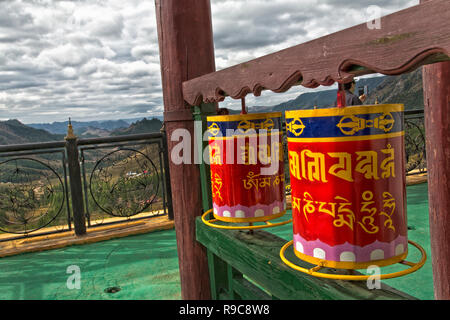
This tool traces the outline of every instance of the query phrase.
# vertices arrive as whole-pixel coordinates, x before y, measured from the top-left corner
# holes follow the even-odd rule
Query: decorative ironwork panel
[[[103,211],[109,215],[119,217],[129,217],[143,212],[156,200],[160,186],[158,170],[153,162],[145,153],[135,149],[122,147],[106,154],[96,162],[89,179],[89,187],[90,193],[96,205]]]
[[[9,233],[26,234],[47,226],[57,218],[63,209],[65,201],[65,189],[61,176],[49,165],[40,160],[24,157],[20,157],[7,160],[0,162],[0,230]]]
[[[405,142],[406,164],[406,170],[408,174],[419,173],[426,171],[426,150],[425,139],[424,116],[422,111],[420,115],[420,113],[416,116],[408,118],[405,118]]]

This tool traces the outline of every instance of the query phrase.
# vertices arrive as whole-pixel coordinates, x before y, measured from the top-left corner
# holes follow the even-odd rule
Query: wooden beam
[[[435,298],[449,300],[450,296],[450,61],[424,67],[423,74],[423,81],[425,108],[426,152],[427,158],[428,186],[431,253],[432,261]]]
[[[192,151],[193,149],[194,127],[192,113],[189,106],[185,104],[182,94],[182,82],[214,71],[215,67],[210,4],[209,0],[183,0],[182,6],[178,0],[155,0],[160,56],[164,104],[165,130],[166,130],[170,158],[172,148],[177,142],[171,141],[172,132],[178,129],[184,129],[190,134]],[[208,268],[205,248],[195,240],[195,217],[202,213],[202,207],[199,166],[192,160],[190,165],[185,163],[177,165],[170,159],[170,173],[175,227],[177,240],[182,299],[210,299],[210,289]]]
[[[435,298],[441,300],[450,300],[450,62],[443,62],[423,67],[423,82],[425,113],[426,145],[428,180],[429,212],[432,264]]]
[[[381,18],[381,29],[369,29],[366,23],[362,24],[271,54],[225,69],[183,82],[183,95],[186,102],[191,105],[198,105],[202,102],[218,102],[229,96],[235,99],[243,98],[249,93],[259,96],[262,90],[270,90],[274,92],[284,92],[294,85],[301,85],[312,88],[322,85],[330,86],[335,82],[347,82],[356,75],[375,73],[396,75],[411,71],[422,65],[439,61],[450,60],[450,0],[434,0],[389,15]]]

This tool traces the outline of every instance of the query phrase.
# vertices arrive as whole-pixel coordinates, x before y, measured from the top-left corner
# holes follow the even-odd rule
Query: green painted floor
[[[408,238],[413,241],[421,245],[425,250],[427,254],[427,260],[424,266],[416,272],[402,277],[391,279],[384,280],[386,284],[405,292],[422,300],[434,300],[432,264],[431,261],[431,251],[429,225],[428,202],[428,192],[427,183],[421,184],[407,187],[407,224],[410,229],[408,232]],[[420,252],[414,247],[409,244],[409,252],[407,260],[413,262],[418,262],[421,256]],[[403,268],[402,267],[390,266],[383,268],[387,274]]]
[[[133,299],[169,300],[181,298],[179,273],[175,234],[174,230],[168,230],[84,245],[77,245],[59,249],[35,253],[29,253],[4,258],[0,258],[0,299],[25,299],[52,300],[75,299],[89,300],[120,299],[135,300]],[[73,273],[67,274],[67,268],[72,265],[78,266],[80,271],[80,289],[74,288]],[[122,290],[115,293],[107,293],[103,291],[111,287],[118,287]],[[68,289],[67,280],[73,289]]]
[[[101,299],[153,299],[181,299],[175,233],[174,229],[84,245],[79,245],[48,251],[24,254],[10,257],[0,258],[0,299],[42,299],[47,300],[80,299],[86,300]],[[421,244],[428,253],[428,259],[424,267],[415,273],[400,278],[385,280],[387,284],[420,299],[433,299],[432,271],[431,266],[428,216],[427,183],[407,187],[408,215],[408,225],[412,228],[408,234],[410,239]],[[75,282],[69,281],[68,288],[67,281],[73,278],[73,274],[67,274],[67,268],[73,265],[78,266],[80,271],[80,289],[69,287]],[[287,240],[292,239],[292,228],[291,224],[270,229],[275,234]],[[410,247],[409,261],[418,261],[417,249]],[[113,293],[106,293],[105,288],[118,287],[120,291]],[[403,268],[395,266],[381,269],[391,272],[392,268]]]

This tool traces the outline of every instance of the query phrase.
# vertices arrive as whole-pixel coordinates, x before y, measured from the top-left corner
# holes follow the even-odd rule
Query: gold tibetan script
[[[364,174],[365,179],[373,179],[377,180],[379,179],[378,174],[378,159],[377,161],[378,153],[375,151],[361,151],[356,153],[358,156],[357,161],[359,161],[355,167],[355,171]]]
[[[222,179],[217,172],[216,174],[211,174],[212,193],[213,197],[216,197],[223,201],[223,199],[221,195],[221,189],[223,184]]]
[[[328,171],[329,173],[347,181],[352,182],[354,181],[352,176],[351,155],[350,153],[344,152],[331,152],[333,153],[328,153],[329,156],[334,158],[338,158],[338,163],[331,166],[330,167]]]
[[[395,166],[394,157],[394,149],[390,147],[392,146],[388,144],[386,149],[382,149],[381,152],[385,154],[390,155],[382,161],[380,167],[382,171],[381,176],[382,178],[395,177],[395,169],[394,164]]]
[[[377,180],[381,178],[386,179],[386,178],[395,177],[395,151],[389,143],[386,148],[380,150],[381,154],[385,156],[379,166],[379,153],[373,150],[363,151],[356,151],[355,153],[341,152],[331,152],[327,153],[313,152],[309,150],[302,150],[300,153],[292,150],[288,151],[289,161],[290,174],[298,180],[305,179],[312,181],[328,182],[327,174],[333,175],[348,182],[353,182],[355,172],[360,173],[367,179],[372,179]],[[356,159],[355,164],[352,162]]]
[[[395,198],[390,193],[386,191],[387,192],[383,192],[383,211],[378,214],[381,216],[387,217],[384,223],[384,226],[394,231],[396,230],[394,225],[393,224],[392,216],[394,212],[396,207]]]
[[[325,175],[325,156],[323,153],[313,152],[309,150],[302,150],[299,157],[298,153],[294,151],[289,151],[289,161],[291,174],[296,178],[300,180],[301,178],[310,180],[311,181],[316,181],[327,182]]]
[[[275,142],[271,144],[263,144],[253,145],[247,142],[246,141],[245,145],[240,146],[240,158],[241,162],[237,162],[247,165],[253,164],[257,164],[257,160],[263,164],[267,164],[279,162],[283,155],[283,151],[281,142]]]
[[[242,180],[244,188],[247,190],[254,189],[259,190],[259,188],[264,188],[273,186],[274,187],[285,181],[284,176],[284,174],[277,175],[273,176],[267,176],[259,174],[255,174],[252,170],[247,175],[245,179]]]
[[[373,200],[373,191],[365,191],[362,195],[362,201],[363,199],[361,210],[360,208],[360,213],[366,213],[369,215],[364,215],[358,223],[366,233],[373,234],[379,232],[379,227],[374,224],[375,221],[374,216],[377,211],[377,207],[370,207],[376,203]]]
[[[337,217],[338,218],[333,221],[333,225],[337,227],[341,227],[345,225],[349,227],[352,231],[353,229],[353,224],[355,220],[355,216],[354,212],[350,209],[352,205],[352,203],[348,200],[342,197],[336,195],[335,200],[340,200],[338,210]]]
[[[382,210],[377,215],[385,217],[383,226],[375,222],[375,216],[378,211],[377,207],[381,205],[374,202],[374,195],[372,191],[366,190],[361,195],[362,200],[358,218],[357,218],[353,210],[353,203],[343,197],[338,195],[334,197],[332,202],[327,202],[313,199],[312,195],[308,192],[304,192],[302,197],[292,196],[292,205],[293,213],[298,214],[303,214],[307,223],[311,214],[320,213],[325,213],[333,218],[333,226],[338,228],[347,227],[354,231],[355,226],[360,226],[367,234],[374,234],[379,232],[381,227],[395,231],[392,218],[396,208],[395,198],[387,191],[383,192]]]
[[[210,144],[210,164],[215,164],[219,165],[223,164],[222,158],[222,154],[221,149],[219,146]]]

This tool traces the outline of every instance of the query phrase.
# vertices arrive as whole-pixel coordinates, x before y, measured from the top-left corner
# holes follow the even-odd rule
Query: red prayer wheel
[[[284,186],[284,170],[282,136],[281,112],[271,113],[245,114],[207,117],[210,158],[211,184],[213,203],[213,214],[216,219],[228,222],[250,222],[265,221],[282,216],[286,210]]]
[[[292,196],[293,230],[293,244],[295,254],[304,261],[327,267],[349,269],[362,269],[371,265],[384,266],[404,260],[407,255],[407,243],[405,170],[404,125],[403,105],[376,105],[326,109],[286,111],[286,124]]]

